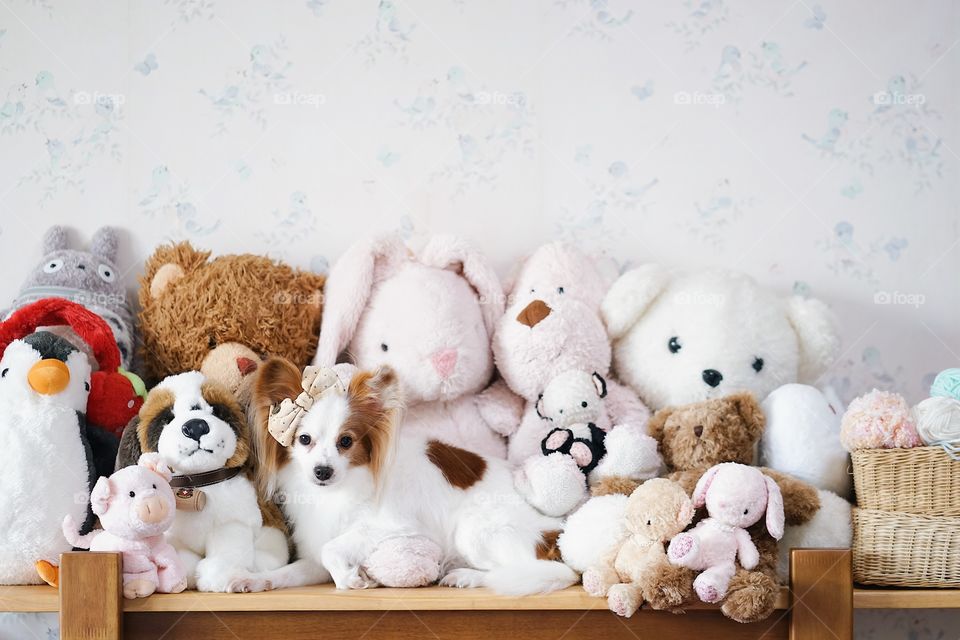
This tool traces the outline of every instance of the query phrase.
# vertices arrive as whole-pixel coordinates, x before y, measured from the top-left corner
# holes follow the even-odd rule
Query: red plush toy
[[[67,326],[90,347],[98,364],[98,370],[92,374],[87,410],[87,418],[90,423],[118,436],[131,418],[137,414],[143,402],[143,384],[136,375],[126,372],[120,368],[120,354],[112,331],[109,326],[101,317],[78,304],[62,298],[46,298],[16,310],[6,321],[0,323],[0,355],[12,341],[33,333],[38,327],[53,326]]]

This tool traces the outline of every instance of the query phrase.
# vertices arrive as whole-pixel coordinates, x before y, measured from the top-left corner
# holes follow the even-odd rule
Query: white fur
[[[529,593],[563,588],[576,582],[575,573],[561,563],[537,560],[535,551],[543,532],[559,528],[559,521],[537,513],[516,491],[507,461],[486,457],[486,469],[481,480],[465,490],[450,485],[439,470],[426,456],[428,440],[408,434],[398,439],[377,488],[368,466],[352,466],[337,448],[337,436],[349,409],[346,398],[331,394],[319,400],[304,417],[291,449],[291,460],[280,472],[278,486],[287,516],[291,521],[300,560],[286,567],[252,577],[251,587],[263,588],[300,585],[332,579],[339,589],[362,588],[377,586],[362,570],[363,561],[386,539],[400,535],[423,535],[442,547],[445,574],[440,584],[463,587],[488,586],[504,593]],[[314,469],[329,466],[334,472],[328,480],[317,480]]]
[[[253,572],[272,569],[286,564],[288,557],[285,538],[281,532],[263,525],[255,488],[242,473],[229,480],[202,488],[206,496],[206,508],[198,512],[179,510],[166,537],[177,550],[188,574],[188,584],[201,591],[224,592],[233,590],[232,585]],[[237,440],[231,426],[213,415],[210,404],[202,394],[201,387],[206,378],[199,372],[187,372],[164,379],[157,387],[170,390],[174,395],[174,419],[163,428],[158,444],[158,452],[165,463],[177,474],[207,472],[223,468],[236,449]],[[204,419],[211,430],[197,441],[185,436],[180,428],[189,419]]]
[[[86,452],[80,437],[77,410],[85,411],[87,393],[83,385],[90,381],[90,366],[84,354],[78,351],[71,354],[66,361],[72,377],[67,388],[59,394],[47,396],[34,393],[27,383],[27,372],[41,357],[26,342],[14,341],[7,348],[0,363],[0,369],[6,372],[0,380],[0,445],[5,461],[0,467],[0,532],[0,584],[42,584],[35,568],[35,561],[44,560],[57,565],[61,553],[70,551],[72,547],[63,536],[61,525],[66,515],[82,523],[86,517],[89,483]]]
[[[596,566],[606,553],[626,536],[625,517],[628,496],[620,494],[611,494],[592,498],[567,518],[564,529],[558,540],[558,545],[565,563],[575,570],[581,573],[591,566]]]
[[[759,449],[759,464],[791,475],[818,488],[831,491],[843,497],[850,496],[851,480],[849,469],[849,456],[840,444],[840,421],[845,407],[832,404],[820,390],[812,386],[797,384],[788,384],[775,389],[761,404],[766,418],[766,425]]]
[[[803,525],[786,527],[783,539],[779,543],[779,560],[778,573],[781,579],[786,581],[789,575],[789,563],[790,551],[795,548],[850,548],[852,543],[852,505],[844,499],[829,491],[818,490],[821,506],[812,519]]]

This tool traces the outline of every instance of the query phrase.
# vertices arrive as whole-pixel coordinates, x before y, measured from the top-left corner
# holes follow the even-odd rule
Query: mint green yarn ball
[[[960,368],[950,368],[942,371],[935,378],[930,390],[930,396],[936,396],[951,397],[960,400]]]

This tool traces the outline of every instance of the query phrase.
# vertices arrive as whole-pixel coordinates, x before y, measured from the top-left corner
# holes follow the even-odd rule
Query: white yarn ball
[[[925,444],[931,444],[939,442],[960,442],[960,401],[952,397],[936,396],[922,401],[913,408],[913,414],[916,424],[918,433]]]

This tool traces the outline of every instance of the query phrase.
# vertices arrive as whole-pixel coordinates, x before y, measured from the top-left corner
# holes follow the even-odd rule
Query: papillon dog
[[[303,374],[287,360],[272,358],[261,367],[254,394],[257,410],[256,441],[264,494],[279,501],[291,528],[299,560],[283,567],[253,575],[236,589],[255,591],[333,581],[341,589],[379,586],[363,569],[363,562],[383,541],[398,536],[424,536],[442,549],[440,585],[459,587],[490,587],[501,593],[522,594],[553,591],[575,584],[578,575],[563,563],[550,558],[560,521],[539,513],[515,490],[512,471],[505,460],[484,457],[436,440],[397,434],[402,415],[401,390],[394,372],[386,367],[370,373],[345,364],[321,371],[310,366]]]

